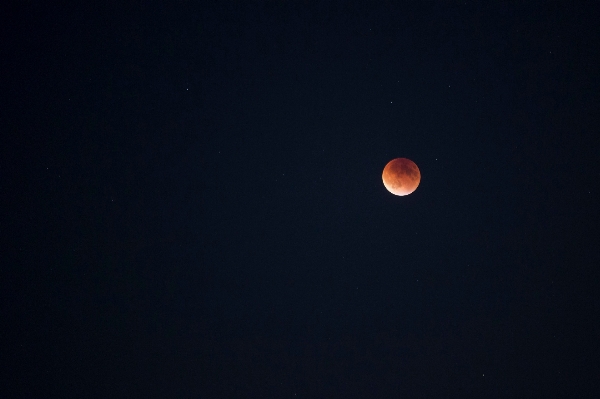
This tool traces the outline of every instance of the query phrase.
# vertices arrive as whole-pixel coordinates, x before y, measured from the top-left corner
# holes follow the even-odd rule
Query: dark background
[[[591,397],[600,393],[599,168],[599,12],[595,2],[436,2],[283,2],[142,2],[66,5],[25,2],[3,14],[2,35],[2,196],[6,201],[1,224],[4,245],[1,284],[1,397],[74,397],[273,398],[522,397]],[[409,157],[421,168],[422,183],[411,196],[393,197],[381,183],[384,164],[395,157]]]

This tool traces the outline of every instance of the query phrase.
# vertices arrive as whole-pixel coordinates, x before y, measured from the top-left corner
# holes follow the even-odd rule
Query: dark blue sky
[[[594,3],[529,5],[516,2],[488,7],[470,2],[411,4],[351,2],[217,2],[211,5],[180,2],[173,6],[141,0],[128,5],[65,7],[25,3],[8,13],[12,22],[4,26],[3,90],[10,103],[2,112],[7,137],[2,153],[2,186],[9,203],[3,224],[8,248],[2,272],[3,366],[3,397],[309,397],[570,397],[600,393],[598,233],[599,156],[598,8]],[[380,176],[387,161],[397,157],[411,158],[423,174],[419,188],[407,197],[395,197],[384,189]]]

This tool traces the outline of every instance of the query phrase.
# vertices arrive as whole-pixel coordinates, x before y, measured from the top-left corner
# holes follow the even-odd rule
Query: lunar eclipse
[[[416,190],[420,182],[421,178],[420,170],[414,162],[406,158],[396,158],[387,163],[383,171],[382,177],[384,185],[389,192],[398,196],[405,196],[410,194]]]

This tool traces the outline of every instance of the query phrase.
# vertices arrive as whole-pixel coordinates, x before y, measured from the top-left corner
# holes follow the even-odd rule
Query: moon
[[[398,196],[405,196],[414,192],[417,188],[420,182],[421,178],[420,170],[414,162],[406,158],[396,158],[387,163],[383,171],[382,177],[385,188],[391,193]]]

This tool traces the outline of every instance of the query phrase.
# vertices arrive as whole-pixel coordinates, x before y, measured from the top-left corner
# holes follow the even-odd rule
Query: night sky
[[[84,2],[76,7],[26,1],[4,14],[0,63],[3,84],[1,188],[3,198],[1,283],[1,397],[9,398],[444,398],[595,397],[600,394],[600,73],[600,8],[593,2],[377,2],[357,1],[165,2],[142,0],[117,4]],[[388,160],[406,157],[418,164],[422,177],[417,191],[405,197],[391,195],[383,186],[381,174]]]

